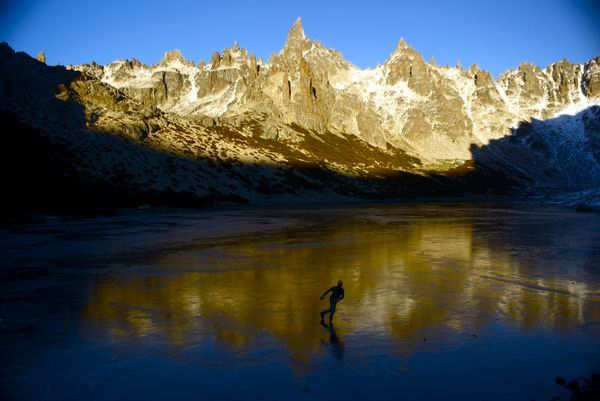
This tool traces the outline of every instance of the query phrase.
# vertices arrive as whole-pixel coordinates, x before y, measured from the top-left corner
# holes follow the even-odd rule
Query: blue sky
[[[433,56],[438,64],[456,64],[458,59],[464,67],[476,63],[495,74],[526,61],[543,66],[566,57],[573,62],[582,62],[600,54],[600,1],[594,0],[415,1],[318,1],[306,0],[301,2],[249,1],[148,1],[24,0],[0,0],[0,41],[6,41],[15,49],[34,55],[42,49],[46,52],[49,64],[74,64],[95,61],[103,64],[118,59],[135,57],[145,63],[156,63],[167,50],[178,48],[190,60],[209,59],[212,52],[232,45],[234,41],[263,58],[281,49],[290,26],[299,15],[308,36],[342,52],[348,60],[361,67],[371,67],[384,62],[402,36],[428,60]]]

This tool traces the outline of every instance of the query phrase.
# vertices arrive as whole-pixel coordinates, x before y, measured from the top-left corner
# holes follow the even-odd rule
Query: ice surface
[[[553,208],[418,204],[401,206],[273,210],[229,210],[206,212],[164,211],[4,228],[0,231],[0,338],[0,387],[8,399],[37,400],[46,398],[99,400],[104,399],[261,399],[393,399],[399,394],[421,400],[458,399],[464,400],[549,399],[561,393],[553,378],[587,375],[600,358],[600,337],[597,322],[597,295],[600,290],[600,277],[595,263],[600,257],[600,220],[566,209]],[[342,278],[347,296],[338,306],[333,327],[319,325],[318,312],[327,306],[318,296]]]

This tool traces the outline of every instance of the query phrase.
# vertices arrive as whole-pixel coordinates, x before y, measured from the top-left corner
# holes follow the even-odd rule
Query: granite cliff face
[[[213,54],[208,63],[187,61],[178,50],[168,52],[158,64],[147,66],[134,59],[99,65],[95,63],[64,68],[47,66],[2,44],[0,66],[0,112],[18,130],[31,129],[54,150],[57,142],[68,155],[61,169],[78,171],[111,187],[132,188],[143,193],[185,194],[210,201],[224,199],[259,202],[290,198],[335,199],[346,197],[403,197],[416,195],[457,194],[467,191],[576,191],[600,187],[600,56],[581,65],[562,60],[543,69],[527,63],[502,74],[497,80],[476,65],[466,68],[431,65],[402,39],[384,64],[363,71],[344,59],[340,53],[306,37],[299,18],[290,30],[284,48],[265,62],[237,45]]]

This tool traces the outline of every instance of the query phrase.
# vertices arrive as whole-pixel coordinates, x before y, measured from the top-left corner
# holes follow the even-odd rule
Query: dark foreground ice
[[[0,400],[314,400],[318,399],[371,400],[545,400],[568,394],[553,382],[556,376],[572,378],[600,370],[600,214],[579,214],[565,209],[422,204],[418,205],[314,209],[147,213],[89,220],[8,227],[0,229]],[[346,298],[338,306],[334,327],[321,326],[317,312],[327,306],[318,296],[339,279],[345,280]]]

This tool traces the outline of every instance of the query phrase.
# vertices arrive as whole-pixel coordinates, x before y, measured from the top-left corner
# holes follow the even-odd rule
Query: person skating
[[[332,287],[323,293],[324,294],[320,297],[321,301],[327,294],[331,292],[330,299],[329,298],[330,303],[330,307],[326,310],[320,312],[321,321],[323,321],[326,314],[329,313],[329,321],[331,324],[336,308],[336,304],[344,298],[345,294],[343,287],[342,289],[343,284],[342,280],[338,280],[337,286]]]

